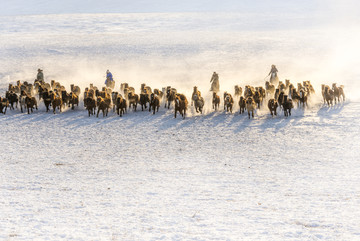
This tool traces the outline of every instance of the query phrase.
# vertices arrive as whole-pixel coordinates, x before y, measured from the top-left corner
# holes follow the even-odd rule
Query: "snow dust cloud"
[[[360,87],[357,81],[359,74],[356,68],[359,64],[357,43],[359,26],[352,18],[341,18],[336,9],[329,7],[328,11],[316,13],[311,16],[289,15],[282,16],[233,13],[229,14],[216,13],[198,14],[193,13],[145,14],[116,14],[62,15],[46,16],[14,17],[19,31],[13,31],[9,28],[1,30],[5,37],[0,41],[2,53],[0,57],[1,75],[1,88],[16,80],[33,81],[36,75],[37,68],[43,68],[46,81],[54,79],[62,83],[67,88],[73,83],[83,88],[91,83],[99,87],[103,85],[107,68],[113,73],[117,88],[125,81],[139,91],[141,83],[145,83],[153,88],[160,88],[170,86],[177,88],[179,92],[190,95],[194,85],[203,93],[209,93],[211,75],[215,71],[219,74],[221,91],[234,92],[234,85],[244,86],[248,84],[258,86],[264,84],[271,65],[275,64],[279,71],[280,80],[288,79],[295,84],[309,79],[319,95],[321,84],[332,84],[345,85],[345,94],[352,100],[359,100],[355,90]]]

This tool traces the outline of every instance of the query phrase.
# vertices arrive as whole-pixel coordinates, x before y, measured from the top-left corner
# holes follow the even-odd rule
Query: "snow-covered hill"
[[[33,82],[38,68],[44,69],[45,79],[61,81],[68,89],[73,82],[83,88],[91,83],[102,86],[106,69],[110,69],[115,77],[117,90],[121,82],[127,82],[139,91],[141,82],[158,89],[170,85],[189,96],[194,85],[198,86],[206,99],[205,114],[196,114],[192,106],[186,119],[173,119],[173,110],[162,109],[155,115],[142,111],[130,112],[121,119],[112,112],[107,118],[88,117],[82,106],[55,115],[45,112],[43,104],[31,116],[16,110],[0,116],[0,142],[3,148],[0,154],[0,239],[7,240],[205,240],[357,240],[360,236],[358,229],[359,184],[359,94],[358,25],[355,2],[342,6],[339,1],[302,1],[301,5],[286,1],[204,1],[165,1],[66,1],[16,0],[3,3],[0,14],[0,96],[4,94],[8,84],[20,80]],[[270,117],[265,105],[252,120],[237,113],[214,112],[210,105],[209,81],[213,71],[219,72],[221,91],[233,92],[234,85],[262,85],[272,63],[277,65],[281,80],[289,79],[294,83],[311,80],[317,93],[306,110],[295,109],[291,117]],[[344,83],[347,101],[330,108],[321,104],[320,84]]]

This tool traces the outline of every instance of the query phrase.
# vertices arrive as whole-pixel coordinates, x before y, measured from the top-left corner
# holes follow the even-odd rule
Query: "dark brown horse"
[[[150,101],[149,112],[150,112],[152,108],[153,111],[153,113],[154,115],[156,110],[158,112],[160,105],[160,100],[159,96],[153,93],[150,96]]]
[[[240,112],[239,112],[240,114],[244,113],[246,106],[246,101],[244,97],[242,95],[239,100],[239,102]]]
[[[291,110],[294,106],[293,107],[293,103],[291,99],[290,98],[289,100],[287,95],[283,95],[283,105],[284,115],[287,116],[291,116]]]
[[[74,106],[76,105],[77,107],[79,104],[79,99],[78,94],[77,96],[74,92],[70,92],[69,95],[69,99],[68,106],[69,108],[71,104],[71,109],[74,110]]]
[[[187,98],[182,94],[176,94],[175,99],[175,112],[174,117],[176,118],[178,111],[182,116],[184,120],[185,118],[186,112],[188,104]]]
[[[268,102],[268,107],[270,111],[272,116],[274,115],[278,115],[277,114],[276,110],[277,112],[278,102],[274,99],[270,99]]]
[[[0,97],[0,113],[3,113],[5,116],[7,108],[9,106],[9,102],[7,98],[4,98]]]
[[[27,96],[25,99],[26,106],[28,111],[28,114],[30,114],[30,109],[32,113],[33,112],[33,108],[35,107],[37,111],[38,107],[37,106],[37,101],[35,97]]]
[[[98,105],[97,117],[99,116],[99,112],[102,111],[103,113],[103,117],[107,116],[108,115],[108,111],[110,107],[111,101],[111,99],[109,98],[104,98],[100,96],[98,96],[97,99],[97,107]]]
[[[166,90],[166,95],[165,108],[167,107],[169,110],[171,103],[175,100],[175,96],[177,92],[176,89],[172,88],[169,85]]]
[[[60,114],[62,111],[62,104],[63,106],[62,98],[59,96],[54,92],[52,92],[50,97],[51,99],[51,103],[53,108],[53,112],[55,115],[56,111],[57,106],[58,107]]]
[[[213,108],[213,109],[217,110],[219,108],[220,102],[220,97],[215,93],[217,92],[213,92],[212,104]]]
[[[88,110],[88,114],[90,118],[90,115],[94,115],[96,110],[96,101],[92,94],[88,94],[85,100],[84,101],[86,108]]]
[[[121,118],[123,114],[125,114],[127,106],[126,101],[126,99],[121,96],[123,95],[119,94],[117,97],[116,102],[116,107],[117,113]]]

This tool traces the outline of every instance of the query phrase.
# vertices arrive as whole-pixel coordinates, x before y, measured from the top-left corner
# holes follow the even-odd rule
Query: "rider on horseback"
[[[270,73],[269,71],[268,77],[270,74],[270,83],[276,85],[278,84],[279,80],[277,74],[278,71],[275,65],[272,65],[271,68]]]
[[[210,81],[211,85],[211,87],[210,91],[217,93],[218,92],[220,88],[219,83],[219,77],[217,73],[215,72],[214,72]]]
[[[112,73],[108,70],[106,72],[106,76],[105,85],[108,87],[114,88],[115,83],[113,79]]]

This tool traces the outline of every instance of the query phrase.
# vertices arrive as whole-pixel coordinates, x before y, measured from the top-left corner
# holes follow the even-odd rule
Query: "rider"
[[[219,77],[217,73],[215,72],[214,72],[210,81],[211,85],[211,87],[210,91],[217,92],[218,92],[220,88],[218,87],[220,87],[219,84]]]
[[[271,84],[275,84],[277,85],[279,81],[277,74],[278,71],[275,65],[272,65],[271,68],[270,73],[269,71],[268,77],[270,74],[270,82]]]
[[[42,83],[44,82],[44,76],[42,71],[44,71],[39,68],[38,71],[37,78],[35,79]]]
[[[112,82],[113,80],[114,82],[112,74],[108,69],[106,72],[106,79],[105,83],[106,85],[108,81]]]
[[[268,75],[269,76],[271,74],[275,74],[276,77],[278,71],[275,65],[273,65],[272,64],[271,69]]]

